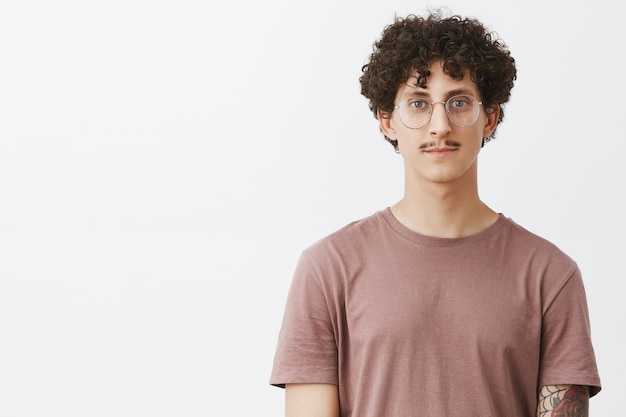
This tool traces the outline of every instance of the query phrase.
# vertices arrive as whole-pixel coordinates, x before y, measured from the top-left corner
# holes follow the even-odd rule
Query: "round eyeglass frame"
[[[443,104],[448,121],[454,125],[461,128],[468,127],[474,124],[478,119],[480,112],[480,107],[483,103],[482,101],[478,101],[475,97],[470,96],[461,94],[462,95],[456,95],[451,97],[445,101],[431,102],[425,99],[421,100],[429,104],[428,114],[429,114],[428,118],[422,126],[416,127],[412,127],[407,125],[402,118],[401,112],[399,115],[399,118],[403,125],[408,128],[415,130],[420,129],[428,125],[432,119],[433,109],[434,104]],[[473,103],[478,105],[476,113],[473,120],[469,123],[461,125],[455,122],[451,119],[449,107],[450,103],[457,99],[457,100],[461,97],[465,97],[471,99]],[[395,105],[394,103],[394,108],[400,110],[402,105]],[[407,100],[401,103],[405,103],[408,105]]]

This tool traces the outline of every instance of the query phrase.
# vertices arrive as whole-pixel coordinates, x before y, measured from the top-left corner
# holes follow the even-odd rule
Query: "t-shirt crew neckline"
[[[381,211],[382,216],[386,223],[397,233],[406,239],[416,243],[428,246],[446,247],[459,246],[487,239],[495,234],[507,223],[508,219],[500,212],[497,221],[479,233],[459,238],[447,238],[435,237],[421,234],[408,228],[398,221],[392,212],[390,206]]]

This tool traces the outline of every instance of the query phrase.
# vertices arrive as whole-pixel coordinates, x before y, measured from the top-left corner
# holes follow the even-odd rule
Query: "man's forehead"
[[[434,66],[441,63],[432,64],[432,62],[429,67],[429,71],[422,78],[420,73],[415,69],[411,69],[408,77],[400,87],[400,90],[409,90],[409,92],[420,91],[424,91],[429,89],[429,82],[433,75],[433,72],[436,72],[452,85],[449,87],[452,89],[464,88],[478,91],[476,83],[467,75],[469,71],[465,70],[465,75],[463,79],[456,79],[445,73],[442,66],[435,68]]]

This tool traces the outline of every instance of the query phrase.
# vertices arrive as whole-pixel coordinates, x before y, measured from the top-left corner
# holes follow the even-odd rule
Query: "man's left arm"
[[[538,394],[538,398],[537,417],[588,417],[589,401],[589,389],[587,386],[575,385],[547,385],[541,387]]]

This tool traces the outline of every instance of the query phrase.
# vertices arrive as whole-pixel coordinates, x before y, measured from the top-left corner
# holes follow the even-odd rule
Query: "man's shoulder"
[[[383,212],[382,210],[362,218],[358,219],[347,224],[316,241],[306,248],[305,253],[314,254],[331,250],[335,252],[338,251],[343,251],[347,249],[366,244],[372,241],[372,237],[385,231],[385,223]]]
[[[534,245],[538,245],[545,248],[549,247],[554,248],[558,250],[557,245],[543,236],[521,225],[510,218],[507,218],[508,229],[507,232],[510,238],[518,239],[529,243]]]
[[[558,246],[557,244],[541,235],[522,226],[511,219],[507,217],[507,226],[509,227],[504,228],[506,233],[505,238],[512,243],[511,248],[517,252],[525,252],[527,256],[538,260],[542,259],[546,262],[557,262],[568,268],[572,268],[576,267],[575,261]]]

